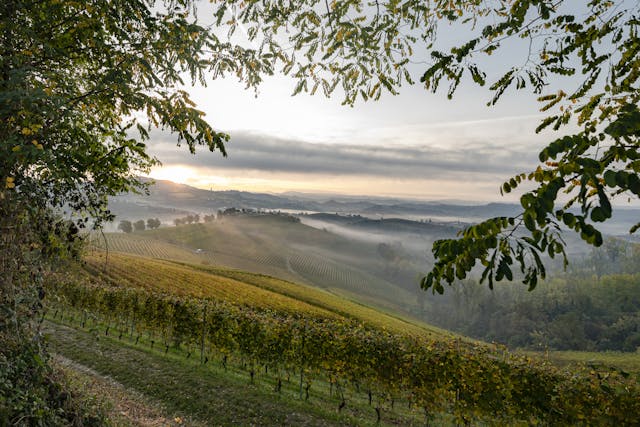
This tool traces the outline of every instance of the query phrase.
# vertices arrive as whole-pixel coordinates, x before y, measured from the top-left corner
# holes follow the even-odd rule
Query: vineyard
[[[106,233],[103,239],[95,239],[95,246],[102,249],[163,259],[176,260],[196,264],[209,264],[265,274],[298,283],[303,283],[334,291],[345,291],[370,304],[396,311],[410,311],[418,308],[415,294],[382,278],[380,272],[381,265],[374,245],[354,241],[300,224],[266,216],[253,218],[229,218],[211,223],[162,228],[138,233]]]
[[[242,365],[253,382],[258,375],[270,375],[275,383],[274,393],[279,393],[283,380],[294,378],[299,387],[299,399],[310,399],[317,384],[329,384],[339,401],[338,410],[343,410],[357,396],[368,400],[378,421],[397,405],[429,422],[446,413],[464,425],[483,423],[500,425],[517,423],[639,425],[640,389],[637,378],[616,370],[600,371],[589,368],[561,370],[541,361],[511,354],[501,348],[443,337],[431,338],[425,334],[400,334],[353,317],[341,316],[330,310],[266,289],[287,286],[259,276],[251,276],[260,286],[251,285],[240,279],[248,273],[230,273],[225,277],[203,267],[198,271],[169,262],[132,257],[114,257],[103,272],[101,259],[88,259],[85,274],[78,270],[51,277],[49,312],[54,318],[64,311],[98,334],[125,335],[164,349],[185,348],[189,357],[199,354],[202,362]]]
[[[179,296],[202,298],[211,298],[237,304],[248,305],[266,309],[282,310],[292,313],[310,313],[314,315],[330,317],[335,316],[332,312],[290,297],[245,283],[232,278],[196,270],[167,261],[146,259],[141,257],[112,254],[108,259],[107,269],[103,268],[105,259],[98,255],[85,257],[87,277],[99,277],[106,283],[121,287],[145,289],[156,292],[170,293]]]
[[[113,285],[147,289],[157,292],[167,292],[178,295],[205,298],[213,298],[234,304],[253,305],[276,310],[284,310],[302,315],[313,313],[328,317],[351,318],[393,331],[420,336],[430,335],[437,336],[450,336],[450,333],[419,322],[411,322],[387,314],[355,302],[349,301],[317,288],[288,282],[269,276],[211,266],[145,258],[137,256],[112,253],[107,257],[105,253],[95,252],[85,257],[84,269],[73,272],[85,281],[99,280]]]
[[[202,255],[198,254],[193,251],[177,245],[151,238],[138,234],[112,233],[108,233],[104,235],[96,235],[91,242],[91,246],[102,250],[106,250],[127,253],[161,259],[170,259],[194,263],[202,262],[207,259],[206,254]]]

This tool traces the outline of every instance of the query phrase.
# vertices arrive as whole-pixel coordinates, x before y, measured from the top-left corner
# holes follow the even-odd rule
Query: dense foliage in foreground
[[[480,419],[525,420],[537,419],[552,423],[575,424],[586,419],[590,422],[632,425],[638,421],[635,415],[640,412],[640,387],[635,379],[619,371],[601,372],[586,369],[563,372],[545,363],[511,355],[500,349],[453,340],[433,340],[396,334],[347,319],[332,319],[313,314],[305,315],[251,306],[230,304],[221,300],[193,298],[113,285],[81,283],[76,276],[55,276],[51,289],[60,305],[52,310],[68,307],[83,313],[84,322],[93,317],[106,322],[112,330],[121,334],[146,333],[166,346],[185,346],[223,357],[241,357],[250,364],[252,376],[260,365],[283,375],[293,373],[300,376],[300,383],[309,388],[313,378],[324,378],[331,382],[356,384],[361,390],[392,399],[405,399],[428,414],[446,411],[454,414],[459,421],[467,423]]]
[[[77,253],[78,241],[75,228],[68,222],[56,217],[45,207],[32,200],[28,203],[10,193],[0,190],[0,425],[101,425],[102,418],[95,408],[85,407],[79,398],[68,386],[65,380],[48,362],[49,357],[39,330],[38,315],[45,293],[42,287],[42,276],[62,259]]]

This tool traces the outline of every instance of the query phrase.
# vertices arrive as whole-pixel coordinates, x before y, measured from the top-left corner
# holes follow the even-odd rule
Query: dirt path
[[[93,396],[106,403],[109,418],[115,426],[165,427],[170,426],[198,426],[192,421],[167,415],[158,404],[150,402],[148,398],[133,390],[128,389],[109,376],[104,376],[90,368],[56,353],[53,361],[55,366],[63,370],[68,377],[72,380],[76,388],[83,394]]]
[[[214,366],[202,366],[171,355],[157,354],[126,342],[47,321],[43,330],[48,339],[50,349],[58,355],[59,366],[79,378],[81,386],[76,388],[109,403],[106,407],[116,426],[132,425],[143,426],[284,426],[328,427],[359,424],[334,412],[333,408],[322,409],[306,402],[287,398],[292,390],[285,390],[282,395],[274,393],[272,384],[250,384],[245,372],[228,371]]]

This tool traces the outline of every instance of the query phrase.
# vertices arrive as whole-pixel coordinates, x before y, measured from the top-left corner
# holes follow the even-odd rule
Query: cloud
[[[218,153],[210,153],[201,148],[194,157],[184,148],[176,148],[175,137],[155,131],[150,144],[150,152],[168,166],[178,164],[203,169],[215,170],[217,175],[226,172],[255,171],[273,174],[290,174],[370,177],[386,177],[390,179],[416,179],[421,178],[459,180],[491,180],[495,177],[506,178],[515,173],[529,170],[536,165],[537,151],[524,143],[487,143],[475,135],[468,135],[462,140],[446,144],[400,145],[388,141],[384,144],[322,144],[245,132],[235,132],[227,146],[229,157],[224,158]],[[447,137],[451,138],[451,129],[447,129]]]

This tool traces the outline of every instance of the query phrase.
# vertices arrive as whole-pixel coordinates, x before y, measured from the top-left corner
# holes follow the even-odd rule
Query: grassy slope
[[[49,338],[51,349],[70,360],[84,371],[88,369],[125,387],[128,393],[116,397],[120,400],[141,399],[145,407],[158,417],[171,414],[170,420],[176,417],[183,419],[185,425],[285,425],[308,426],[358,425],[363,426],[386,425],[424,425],[424,416],[419,408],[408,409],[406,401],[399,400],[393,408],[386,400],[381,407],[381,422],[377,423],[374,407],[369,404],[366,392],[345,386],[343,390],[346,406],[338,412],[341,399],[335,388],[331,391],[327,383],[318,379],[314,380],[307,399],[299,397],[297,378],[283,380],[281,393],[274,391],[275,380],[272,374],[257,373],[252,384],[246,369],[231,363],[224,369],[218,360],[202,366],[197,360],[185,358],[185,352],[173,348],[167,355],[160,350],[151,348],[143,340],[137,346],[126,337],[120,340],[64,324],[57,320],[45,322],[45,332]],[[433,414],[436,425],[452,425],[451,417],[446,414]],[[375,397],[373,405],[381,405]]]
[[[164,411],[187,420],[192,419],[204,425],[284,425],[325,426],[362,424],[348,417],[339,415],[329,409],[292,398],[283,398],[264,387],[249,384],[247,377],[235,372],[224,372],[221,368],[210,365],[202,366],[179,355],[164,356],[160,352],[133,346],[103,336],[98,339],[90,333],[54,323],[47,323],[45,331],[48,336],[52,350],[122,384],[126,388],[158,402]]]
[[[177,427],[183,424],[194,426],[205,425],[188,418],[179,417],[166,411],[159,402],[153,400],[132,389],[127,388],[109,376],[100,374],[91,368],[67,358],[58,353],[52,359],[54,368],[63,374],[75,395],[83,396],[84,404],[93,404],[109,421],[112,427],[151,426]],[[69,338],[69,333],[61,333],[61,326],[52,326],[46,329],[51,332],[55,331],[54,343],[60,348],[60,339]],[[65,343],[64,347],[71,353],[71,348]],[[89,346],[88,351],[93,347]]]
[[[296,284],[264,275],[222,268],[147,258],[128,254],[110,253],[106,265],[104,253],[95,252],[86,257],[88,271],[84,273],[89,281],[92,277],[99,278],[118,286],[132,286],[185,295],[216,298],[235,303],[309,314],[327,317],[349,317],[399,333],[435,336],[453,336],[448,332],[434,327],[380,311],[311,286]]]
[[[343,290],[366,299],[368,303],[396,311],[409,311],[418,309],[415,294],[382,278],[385,265],[377,253],[377,245],[349,239],[277,216],[233,217],[207,224],[196,224],[177,227],[168,227],[128,235],[118,234],[106,234],[110,249],[165,259],[171,259],[194,263],[205,263],[270,275],[298,283],[304,283],[331,290]],[[202,253],[195,253],[195,249],[202,249]],[[103,245],[98,239],[97,244]]]

